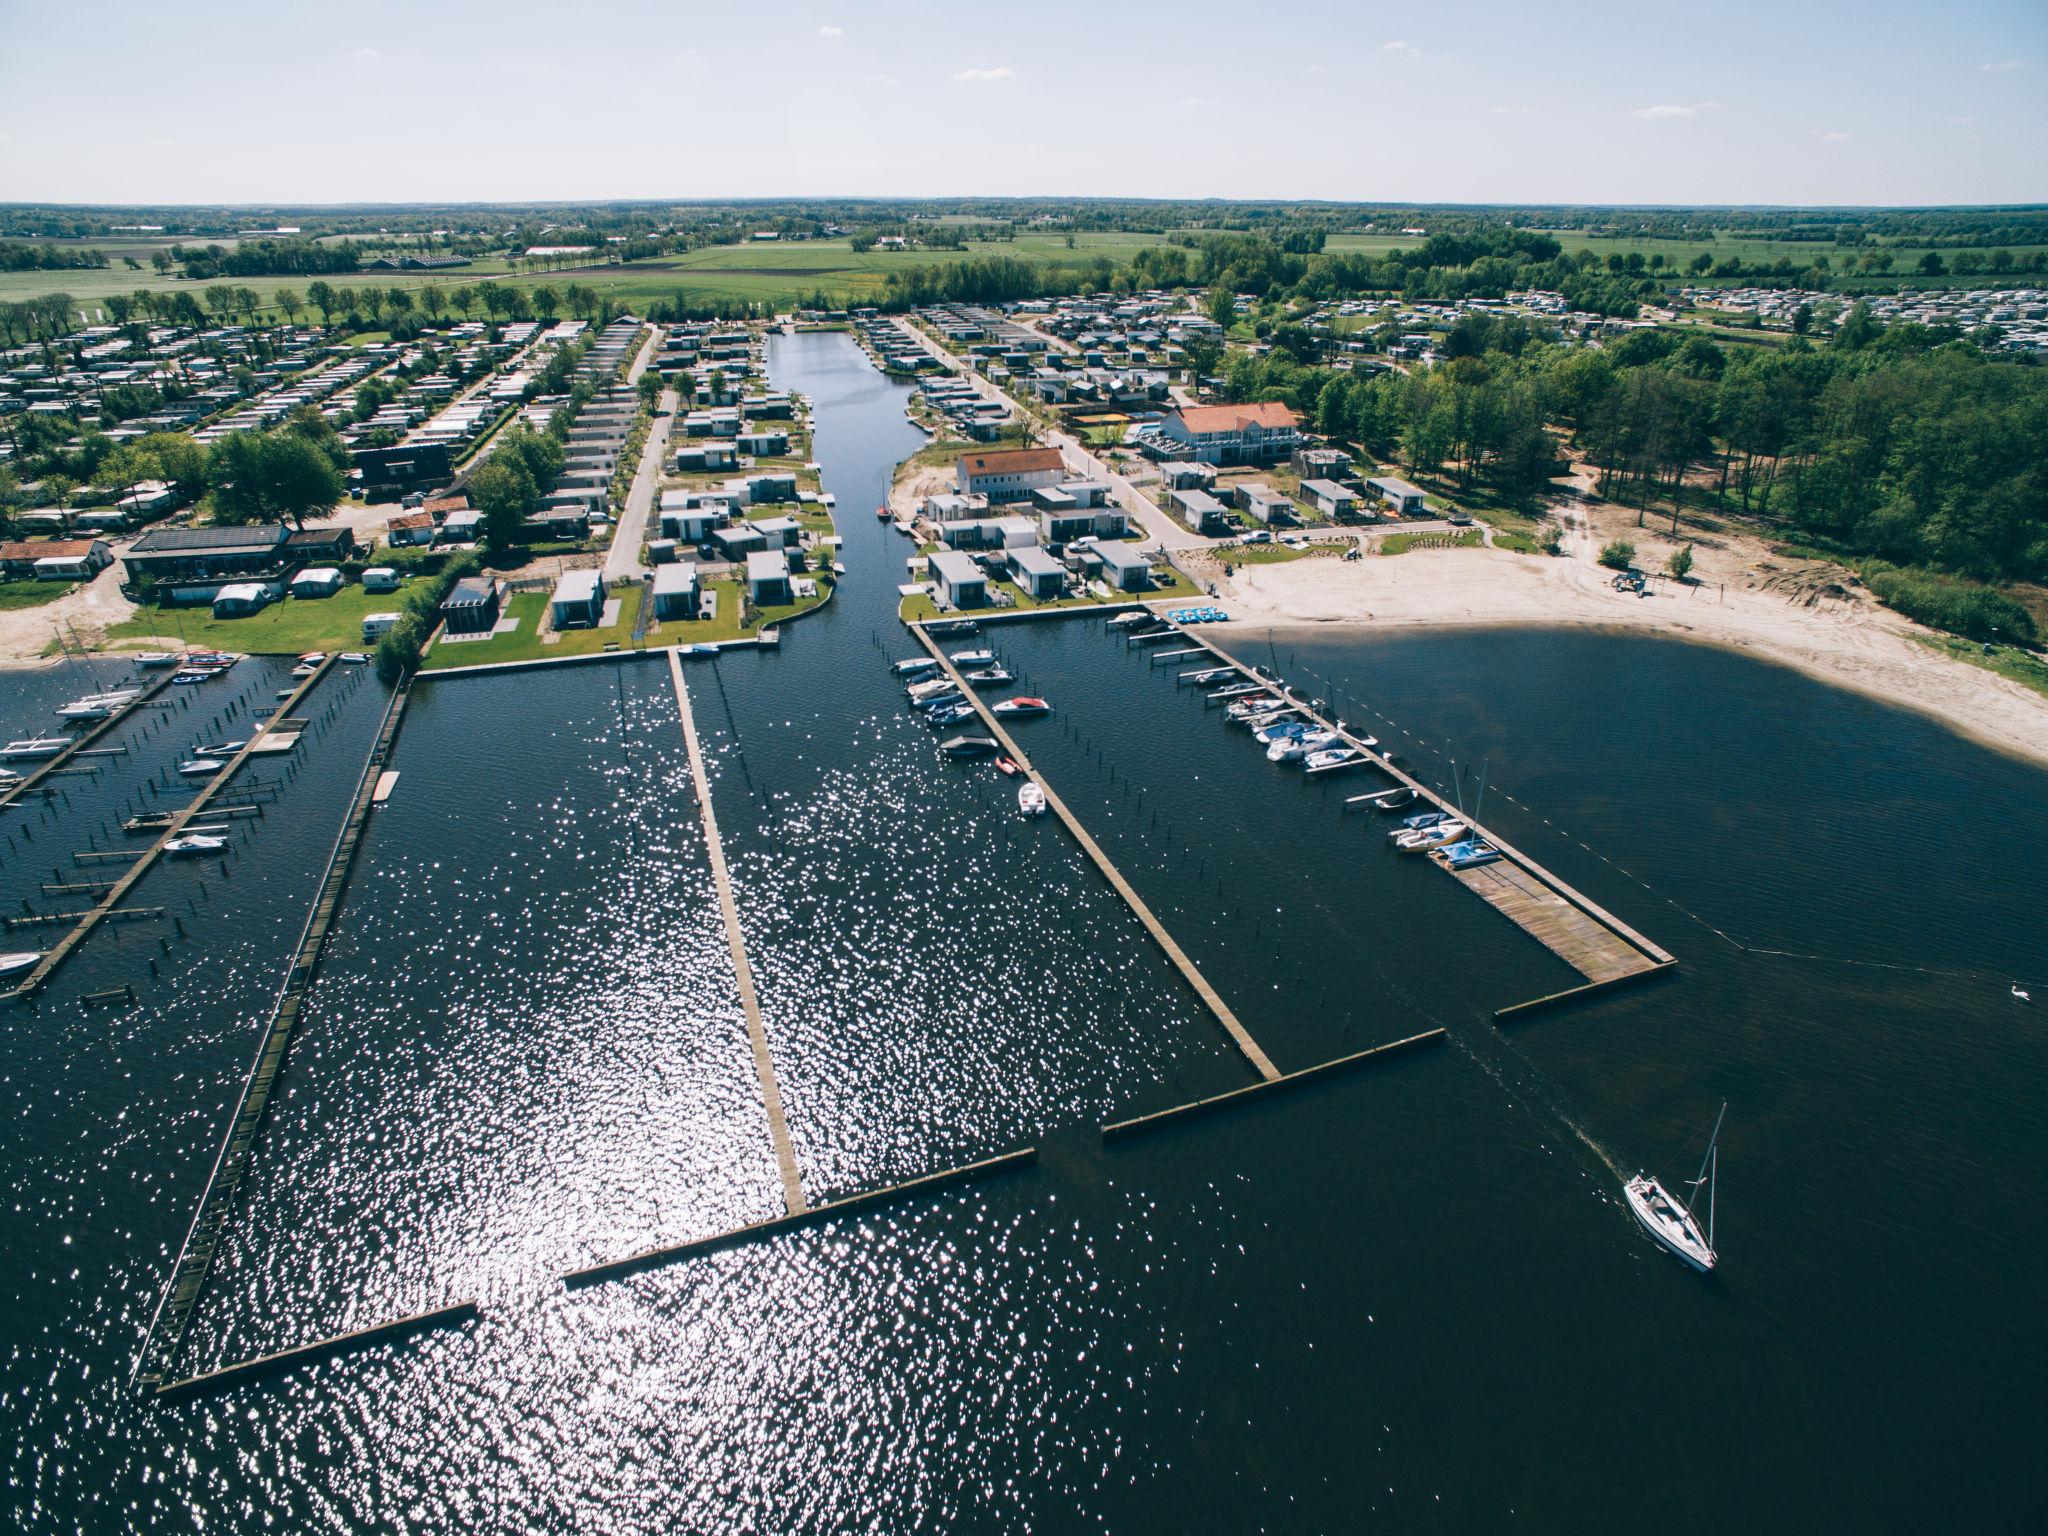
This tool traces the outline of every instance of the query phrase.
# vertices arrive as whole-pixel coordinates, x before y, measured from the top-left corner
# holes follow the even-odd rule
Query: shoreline
[[[1411,552],[1352,563],[1317,558],[1240,568],[1233,576],[1204,570],[1201,581],[1214,580],[1235,631],[1261,628],[1347,631],[1572,627],[1644,634],[1736,652],[1935,720],[1963,737],[2012,757],[2048,768],[2048,697],[1942,652],[1921,640],[1945,638],[1851,591],[1838,598],[1786,597],[1776,580],[1719,592],[1709,583],[1683,589],[1664,584],[1648,599],[1614,593],[1596,564],[1571,557],[1525,556],[1487,549]]]

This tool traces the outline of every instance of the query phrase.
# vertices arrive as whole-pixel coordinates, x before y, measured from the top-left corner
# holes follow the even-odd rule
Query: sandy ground
[[[1202,554],[1182,556],[1182,563],[1206,585],[1213,582],[1236,624],[1255,625],[1330,623],[1362,627],[1569,624],[1647,629],[1685,640],[1724,646],[1796,668],[1818,679],[1930,715],[1965,735],[2012,754],[2048,764],[2048,697],[1935,651],[1914,638],[1934,633],[1877,604],[1837,564],[1781,558],[1747,535],[1680,536],[1675,542],[1654,527],[1636,528],[1634,513],[1579,499],[1552,513],[1567,531],[1564,557],[1524,556],[1492,549],[1421,551],[1351,562],[1325,557],[1243,567],[1229,576]],[[1692,584],[1658,579],[1647,599],[1612,590],[1610,572],[1597,564],[1597,549],[1616,536],[1636,544],[1638,569],[1658,570],[1679,542],[1696,545]]]

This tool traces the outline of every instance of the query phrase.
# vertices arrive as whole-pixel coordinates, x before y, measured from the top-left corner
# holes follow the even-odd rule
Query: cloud
[[[825,38],[838,38],[843,37],[845,31],[842,27],[834,25],[823,25],[818,28],[818,36]]]
[[[1819,136],[1820,141],[1826,143],[1838,143],[1851,141],[1854,137],[1853,133],[1837,130],[1822,132]]]
[[[2027,68],[2027,61],[2018,59],[2007,59],[1998,61],[1987,62],[1981,66],[1982,72],[2001,73],[2019,72]]]
[[[1000,81],[1016,78],[1015,72],[1008,64],[992,67],[971,67],[955,72],[951,78],[957,82]]]
[[[1383,53],[1407,55],[1419,58],[1423,50],[1407,42],[1398,40],[1384,43],[1381,49]]]
[[[1660,104],[1630,110],[1630,116],[1642,121],[1661,121],[1693,118],[1702,112],[1712,110],[1715,104],[1711,102],[1701,102],[1688,105],[1670,104]]]

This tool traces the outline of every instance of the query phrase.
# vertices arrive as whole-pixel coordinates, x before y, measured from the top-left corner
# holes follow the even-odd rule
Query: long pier
[[[1269,680],[1201,634],[1184,629],[1180,633],[1248,680],[1246,684],[1210,693],[1207,697],[1257,691],[1253,684],[1272,689],[1318,726],[1337,732],[1346,743],[1360,750],[1369,764],[1434,807],[1463,822],[1501,853],[1503,862],[1451,873],[1465,886],[1596,985],[1675,965],[1672,955],[1498,835],[1478,824],[1468,813],[1294,696],[1283,684]]]
[[[668,658],[715,886],[722,915],[783,1192],[786,1216],[798,1216],[807,1208],[753,978],[713,806],[711,792],[679,654],[671,648]]]
[[[91,744],[125,721],[144,705],[151,702],[170,685],[176,673],[176,668],[166,672],[144,688],[135,699],[81,733],[63,749],[0,793],[0,811],[14,804],[49,776],[70,771],[66,766],[80,756],[102,756],[106,753],[87,751]]]
[[[162,1387],[164,1367],[155,1363],[159,1353],[166,1362],[175,1355],[207,1278],[235,1196],[246,1173],[253,1146],[350,871],[382,767],[391,752],[409,696],[409,687],[402,684],[390,700],[377,738],[369,754],[272,1015],[245,1080],[239,1102],[136,1360],[130,1380],[145,1387]]]
[[[39,991],[69,956],[117,908],[128,893],[153,867],[168,842],[180,835],[251,756],[256,754],[270,725],[265,725],[213,775],[189,804],[173,814],[169,824],[148,848],[117,856],[134,858],[133,864],[108,890],[97,905],[82,914],[76,926],[64,935],[13,990],[0,995],[0,1002],[30,997]],[[317,665],[277,711],[277,717],[286,716],[337,662],[331,655]]]
[[[1062,800],[1038,772],[1000,720],[962,676],[920,623],[910,625],[922,644],[968,700],[1005,750],[1042,790],[1050,806],[1118,894],[1135,913],[1152,938],[1217,1019],[1262,1079],[1272,1082],[1282,1075],[1253,1037]]]
[[[479,1312],[475,1301],[465,1301],[363,1328],[315,1342],[278,1351],[201,1374],[154,1386],[154,1396],[165,1398],[187,1397],[269,1378],[306,1365],[384,1343],[396,1342],[439,1328],[455,1326],[474,1320]]]

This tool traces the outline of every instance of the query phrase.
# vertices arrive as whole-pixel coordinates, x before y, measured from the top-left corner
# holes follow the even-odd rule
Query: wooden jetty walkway
[[[177,672],[175,668],[167,671],[144,687],[138,696],[123,707],[79,734],[69,745],[52,757],[42,761],[31,771],[0,793],[0,811],[14,804],[52,775],[73,771],[66,766],[78,758],[112,755],[110,751],[87,751],[91,744],[127,720],[139,709],[151,702],[171,684]]]
[[[159,1388],[169,1361],[174,1358],[207,1278],[235,1196],[243,1180],[272,1088],[280,1071],[358,847],[378,776],[392,749],[409,695],[409,687],[402,684],[393,696],[363,770],[274,1009],[244,1083],[241,1096],[138,1355],[130,1380],[141,1386]]]
[[[110,887],[97,905],[81,915],[76,926],[63,936],[13,990],[0,995],[0,1002],[32,997],[97,926],[116,911],[130,890],[152,869],[167,842],[179,836],[254,753],[268,726],[259,729],[200,789],[191,802],[173,814],[168,825],[148,848],[107,855],[134,859],[132,866]],[[293,691],[278,714],[287,714],[321,681],[337,661],[329,655]]]
[[[474,1320],[478,1314],[477,1302],[470,1300],[355,1330],[320,1341],[275,1352],[195,1376],[154,1385],[154,1396],[166,1398],[186,1397],[274,1377],[294,1369],[379,1344],[397,1342],[437,1328],[450,1327]]]
[[[967,698],[1006,752],[1045,794],[1046,801],[1116,891],[1138,917],[1148,933],[1214,1015],[1263,1080],[1272,1081],[1282,1075],[1256,1041],[1049,784],[1039,775],[1000,719],[965,681],[921,623],[910,626],[928,652]]]
[[[668,658],[717,895],[722,915],[782,1186],[786,1216],[796,1216],[807,1209],[735,901],[679,652],[670,648]]]
[[[1454,816],[1501,853],[1502,862],[1453,873],[1454,877],[1597,986],[1675,965],[1673,956],[1496,834],[1477,823],[1469,814],[1347,731],[1338,734],[1364,754],[1364,761],[1435,808]],[[1204,700],[1256,691],[1255,685],[1271,688],[1317,725],[1335,731],[1337,725],[1203,635],[1185,629],[1181,633],[1248,680],[1243,684],[1209,693]],[[1369,796],[1352,796],[1347,804],[1365,800]]]

